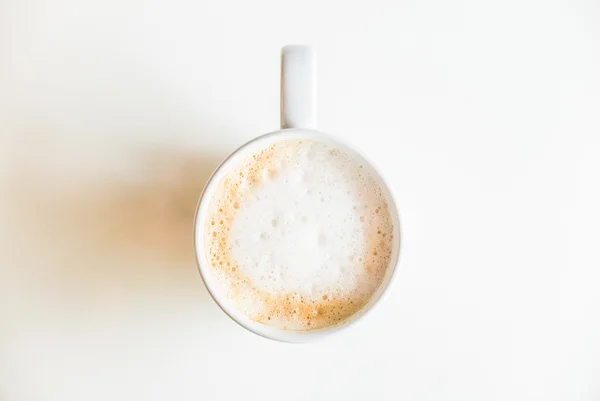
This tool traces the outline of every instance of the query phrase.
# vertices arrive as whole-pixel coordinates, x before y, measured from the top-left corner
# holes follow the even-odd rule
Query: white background
[[[600,400],[600,4],[593,0],[540,0],[272,1],[6,1],[0,7],[0,401],[269,400],[566,400]],[[398,199],[405,235],[399,278],[382,304],[358,326],[323,342],[303,346],[274,343],[244,331],[222,313],[205,291],[193,260],[191,229],[196,200],[209,173],[228,152],[256,135],[279,128],[279,47],[295,42],[315,44],[319,53],[319,127],[352,141],[386,173]]]

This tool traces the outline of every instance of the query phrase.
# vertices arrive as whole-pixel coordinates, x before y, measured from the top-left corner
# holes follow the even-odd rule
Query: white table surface
[[[5,0],[0,5],[0,401],[271,400],[483,400],[600,401],[600,4],[595,0],[309,1],[32,1]],[[295,42],[315,44],[319,53],[319,127],[354,142],[388,174],[399,203],[405,234],[400,276],[385,301],[358,326],[322,342],[303,346],[275,343],[244,331],[224,315],[206,293],[194,263],[191,233],[195,202],[211,169],[231,150],[256,135],[279,128],[279,47]]]

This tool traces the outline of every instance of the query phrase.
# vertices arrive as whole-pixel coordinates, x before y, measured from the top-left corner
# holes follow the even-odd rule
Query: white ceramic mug
[[[392,256],[382,283],[366,305],[359,311],[338,325],[307,331],[296,331],[279,329],[254,321],[237,309],[233,301],[220,292],[211,273],[211,266],[205,253],[204,236],[207,210],[213,194],[218,185],[230,170],[246,157],[275,142],[288,139],[312,139],[332,143],[336,146],[358,155],[357,151],[340,140],[329,135],[316,130],[316,66],[314,53],[312,47],[301,45],[292,45],[282,48],[281,81],[281,129],[258,137],[240,147],[221,163],[207,183],[200,198],[195,219],[195,249],[197,261],[202,278],[210,294],[223,311],[239,324],[250,331],[267,338],[287,342],[307,342],[324,336],[350,326],[371,310],[388,288],[398,265],[401,237],[399,220],[396,205],[387,185],[371,163],[360,156],[364,161],[365,167],[370,169],[380,179],[387,198],[389,210],[394,224]]]

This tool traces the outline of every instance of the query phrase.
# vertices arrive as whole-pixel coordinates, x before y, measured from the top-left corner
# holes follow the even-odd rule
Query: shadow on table
[[[74,311],[80,306],[82,311],[95,305],[122,305],[126,308],[137,302],[142,310],[171,301],[181,304],[181,298],[189,298],[190,302],[209,303],[209,296],[197,271],[193,246],[193,223],[197,201],[204,185],[222,157],[197,151],[161,148],[132,156],[131,168],[111,174],[97,174],[96,178],[68,180],[45,179],[43,169],[29,167],[15,176],[10,194],[18,223],[24,233],[23,265],[36,286],[53,297],[69,303]]]

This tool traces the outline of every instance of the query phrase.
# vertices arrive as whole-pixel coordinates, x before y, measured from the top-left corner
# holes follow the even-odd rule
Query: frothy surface
[[[220,287],[244,314],[259,322],[283,329],[308,330],[330,326],[343,321],[363,307],[380,285],[391,258],[393,228],[386,200],[378,180],[364,168],[360,159],[327,143],[305,140],[283,140],[255,153],[231,170],[219,185],[211,199],[205,231],[205,248]]]

